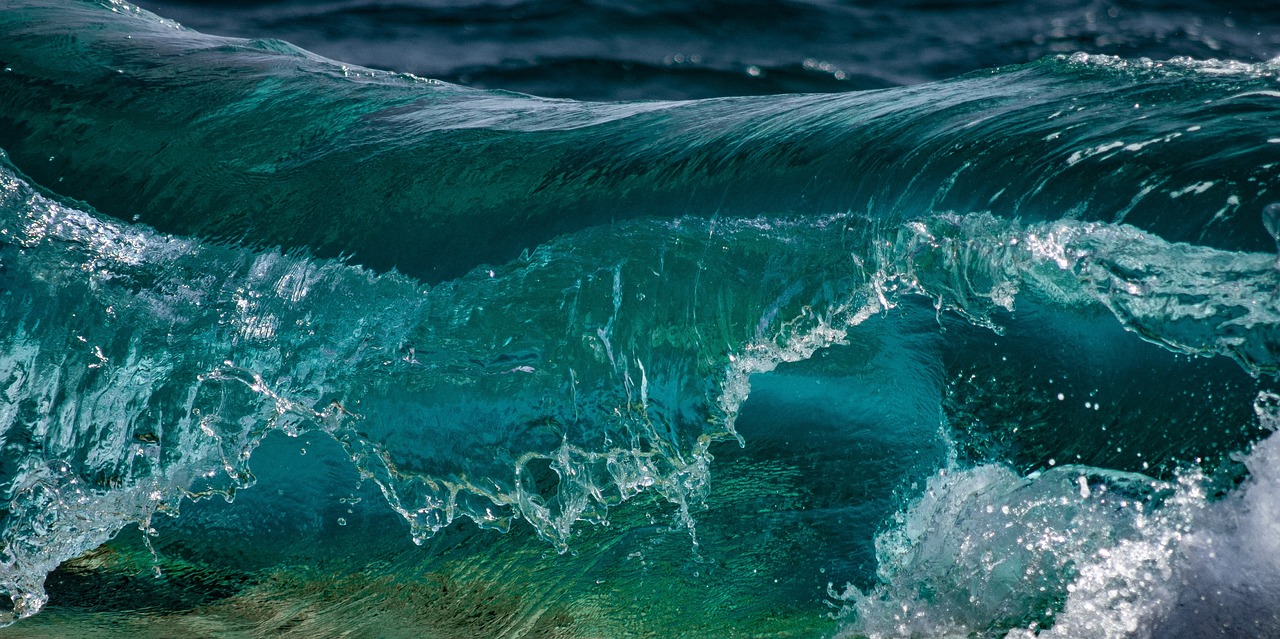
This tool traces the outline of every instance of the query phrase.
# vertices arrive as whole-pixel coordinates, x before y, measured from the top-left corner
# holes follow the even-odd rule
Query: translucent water
[[[20,3],[0,16],[0,287],[1,589],[14,636],[172,636],[497,636],[1182,637],[1279,635],[1275,456],[1280,309],[1272,186],[1278,165],[1276,64],[1061,56],[931,84],[863,93],[605,104],[492,93],[335,63],[283,43],[204,36],[120,2]]]

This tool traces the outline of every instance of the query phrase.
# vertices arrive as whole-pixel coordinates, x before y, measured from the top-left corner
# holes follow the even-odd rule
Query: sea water
[[[587,102],[484,90],[332,61],[280,41],[207,36],[122,2],[21,2],[0,12],[0,411],[3,437],[0,578],[7,635],[37,636],[888,637],[1280,637],[1277,454],[1280,276],[1277,267],[1280,68],[1275,63],[1063,54],[918,85],[854,92],[638,102]]]

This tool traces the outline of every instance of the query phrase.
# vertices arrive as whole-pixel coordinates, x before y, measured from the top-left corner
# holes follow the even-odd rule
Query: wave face
[[[666,102],[586,103],[480,90],[339,64],[281,42],[203,36],[121,2],[18,2],[0,16],[0,441],[0,590],[9,598],[2,620],[34,632],[163,634],[179,627],[226,636],[627,636],[1126,637],[1280,636],[1275,375],[1280,369],[1280,207],[1271,194],[1280,164],[1278,65],[1064,55],[925,85],[867,92]]]

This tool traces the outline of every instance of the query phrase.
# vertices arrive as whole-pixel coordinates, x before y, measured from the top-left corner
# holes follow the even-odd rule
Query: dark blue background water
[[[713,0],[701,2],[598,0],[243,0],[232,2],[189,2],[181,0],[145,0],[140,6],[202,32],[233,36],[278,38],[337,60],[485,88],[505,89],[543,96],[598,100],[678,99],[791,92],[845,91],[919,83],[1062,53],[1084,52],[1157,59],[1184,56],[1258,62],[1280,55],[1280,3],[1258,0],[1233,2],[1064,0],[901,1],[775,0]]]

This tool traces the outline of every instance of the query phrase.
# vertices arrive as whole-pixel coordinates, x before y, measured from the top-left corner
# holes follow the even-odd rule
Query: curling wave
[[[737,428],[757,383],[774,371],[840,348],[875,350],[871,320],[918,331],[896,313],[926,302],[943,346],[917,355],[945,374],[894,390],[885,404],[931,405],[949,459],[902,485],[898,518],[877,526],[875,578],[836,592],[840,633],[850,636],[1172,636],[1209,582],[1257,596],[1218,599],[1264,634],[1276,632],[1266,532],[1274,525],[1274,376],[1280,369],[1280,284],[1273,189],[1280,146],[1268,131],[1278,113],[1275,64],[1060,57],[923,86],[844,95],[597,104],[485,92],[337,64],[284,44],[195,34],[121,2],[19,2],[0,19],[0,284],[1,589],[13,602],[3,621],[31,616],[47,604],[46,575],[135,524],[150,532],[156,513],[176,515],[185,502],[253,487],[256,469],[282,462],[255,454],[270,435],[330,437],[422,544],[460,517],[503,532],[521,521],[563,553],[586,522],[607,525],[615,508],[639,495],[657,496],[693,536],[712,493],[713,446],[752,441]],[[1159,352],[1173,402],[1154,410],[1141,380],[1122,380],[1099,431],[1101,385],[1086,391],[1086,418],[1064,412],[1071,379],[1101,379],[1097,361],[1057,363],[1059,351],[1122,352],[1140,338]],[[811,374],[823,383],[872,384],[866,358]],[[985,365],[988,337],[1009,334],[1027,344]],[[1041,367],[1066,369],[1053,391],[1041,387]],[[1197,387],[1214,401],[1210,418],[1195,413]],[[1153,427],[1172,431],[1177,444],[1140,435]],[[903,360],[890,376],[921,374]],[[1128,457],[1105,467],[1111,449]],[[1166,427],[1194,413],[1196,424]]]

